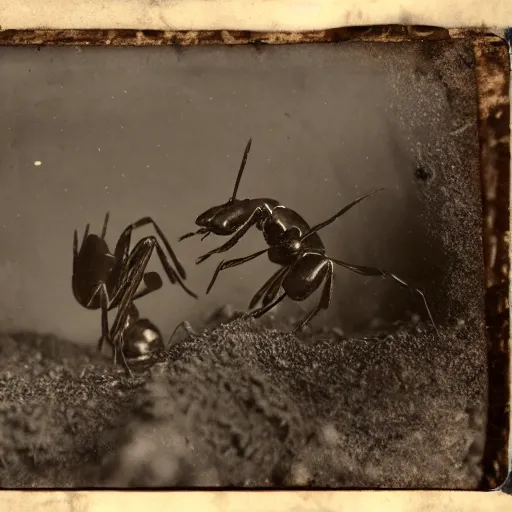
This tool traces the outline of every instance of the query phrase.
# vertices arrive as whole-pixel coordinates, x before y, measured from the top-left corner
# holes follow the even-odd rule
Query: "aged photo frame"
[[[460,500],[460,510],[467,510],[477,505],[496,510],[506,502],[505,489],[491,493],[477,492],[495,490],[506,483],[509,470],[510,404],[509,261],[510,146],[510,49],[502,34],[484,29],[452,29],[427,26],[399,25],[346,27],[324,30],[292,32],[261,32],[226,30],[201,31],[115,30],[5,30],[0,33],[0,50],[13,47],[44,51],[54,47],[75,49],[105,46],[114,47],[170,48],[177,53],[188,48],[205,48],[213,45],[252,48],[255,54],[268,46],[283,48],[290,45],[335,44],[341,46],[356,43],[379,45],[413,42],[422,45],[467,42],[474,57],[475,92],[478,100],[477,118],[478,148],[476,160],[480,179],[482,215],[482,248],[486,337],[485,361],[488,371],[486,382],[486,401],[487,407],[481,478],[473,490],[443,498],[441,493],[429,503],[440,507],[443,499]],[[228,505],[219,495],[220,491],[210,491],[170,494],[155,492],[141,494],[86,491],[58,493],[47,493],[43,502],[50,506],[82,507],[86,510],[118,506],[127,498],[134,507],[137,499],[154,501],[155,508],[169,506],[169,498],[190,508],[187,500],[204,508],[209,501],[223,510],[238,506],[234,500]],[[334,504],[334,495],[343,491],[305,491],[296,485],[298,490],[283,494],[278,498],[270,491],[260,491],[262,507],[279,499],[290,500],[287,506],[283,500],[283,507],[294,507],[312,500],[317,507],[323,498]],[[396,503],[406,499],[416,500],[420,507],[422,491],[392,491]],[[415,177],[428,176],[433,171],[421,162],[416,164]],[[4,491],[2,498],[14,505],[16,498],[13,491]],[[360,502],[371,506],[370,497],[363,491],[358,491]],[[246,493],[233,493],[229,499],[237,500]],[[36,494],[34,499],[42,500],[42,494]],[[37,167],[46,165],[37,160]],[[488,505],[494,499],[498,505]],[[31,494],[18,495],[22,499]]]

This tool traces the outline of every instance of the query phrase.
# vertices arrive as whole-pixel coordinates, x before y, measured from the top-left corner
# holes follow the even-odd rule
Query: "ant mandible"
[[[178,283],[187,294],[197,299],[197,295],[185,286],[186,273],[160,228],[150,217],[144,217],[126,227],[118,239],[114,253],[112,254],[105,239],[109,217],[107,212],[100,236],[88,233],[90,225],[87,223],[80,248],[78,246],[78,232],[74,230],[72,289],[75,299],[84,307],[91,310],[101,309],[101,336],[97,344],[100,351],[105,340],[114,348],[114,365],[119,352],[125,370],[130,373],[124,351],[124,332],[138,319],[138,311],[135,315],[133,302],[161,288],[162,280],[158,272],[146,272],[146,268],[155,249],[169,280],[173,284]],[[177,270],[173,269],[166,254],[155,236],[148,236],[138,241],[134,248],[130,249],[132,231],[147,225],[152,225],[159,236]],[[108,312],[117,307],[118,311],[110,329],[108,323]],[[137,291],[142,282],[143,288]]]
[[[356,265],[326,256],[325,247],[317,232],[330,224],[363,200],[383,190],[382,188],[369,193],[353,201],[324,222],[312,227],[296,212],[273,199],[262,198],[254,199],[236,199],[237,192],[251,146],[252,139],[248,140],[231,198],[222,205],[212,207],[197,217],[195,222],[199,230],[179,237],[180,241],[195,235],[203,235],[202,240],[211,233],[222,236],[232,236],[225,244],[204,254],[196,260],[196,264],[202,263],[213,254],[225,252],[232,248],[251,227],[256,226],[262,233],[268,248],[244,257],[220,262],[205,293],[209,293],[220,272],[252,260],[266,253],[270,261],[281,266],[256,293],[249,304],[250,310],[261,301],[261,307],[249,312],[248,316],[258,318],[282,301],[286,296],[297,302],[307,299],[324,283],[319,303],[295,328],[293,332],[303,328],[321,309],[327,309],[332,301],[334,265],[338,265],[358,274],[366,276],[377,276],[389,278],[406,288],[413,290],[422,297],[429,319],[438,332],[423,292],[411,286],[394,274],[379,268]],[[283,293],[277,296],[282,287]]]

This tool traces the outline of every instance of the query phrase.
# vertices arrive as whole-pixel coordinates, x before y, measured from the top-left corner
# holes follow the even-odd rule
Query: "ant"
[[[194,232],[183,235],[178,241],[197,235],[203,235],[202,240],[211,233],[222,236],[234,235],[223,245],[201,256],[196,260],[196,264],[202,263],[213,254],[225,252],[232,248],[252,226],[256,226],[262,233],[268,248],[244,257],[221,262],[217,267],[206,292],[208,294],[221,271],[246,263],[266,253],[270,261],[281,266],[256,293],[249,304],[250,310],[261,301],[261,307],[249,312],[248,316],[258,318],[282,301],[286,296],[297,302],[307,299],[324,283],[319,303],[296,327],[293,332],[300,330],[322,309],[327,309],[331,302],[333,287],[334,265],[338,265],[358,274],[366,276],[377,276],[390,278],[400,285],[417,292],[422,298],[429,317],[437,333],[435,324],[423,292],[409,285],[394,274],[378,268],[356,265],[328,257],[323,243],[317,232],[330,224],[363,200],[383,190],[379,189],[358,198],[340,210],[327,220],[312,227],[295,211],[280,204],[277,200],[264,198],[250,199],[236,199],[241,178],[245,168],[252,141],[248,139],[231,198],[224,204],[210,208],[198,216],[195,222],[199,229]],[[283,293],[277,296],[282,287]]]
[[[114,253],[110,252],[105,238],[110,214],[107,212],[100,236],[88,233],[90,225],[87,223],[80,248],[78,248],[78,232],[74,230],[72,289],[75,299],[84,307],[91,310],[101,309],[101,323],[102,333],[98,343],[98,350],[102,350],[103,342],[107,341],[114,349],[114,365],[119,352],[126,372],[131,375],[126,359],[124,348],[124,333],[138,322],[138,314],[133,302],[161,288],[162,280],[158,272],[145,272],[146,268],[155,249],[169,280],[173,284],[178,283],[188,295],[197,299],[197,295],[185,286],[186,273],[160,228],[150,217],[144,217],[126,227],[118,239]],[[166,254],[155,236],[148,236],[142,239],[130,250],[132,231],[147,225],[152,225],[159,236],[177,270],[173,269]],[[110,330],[108,323],[108,312],[117,307],[118,311]],[[137,292],[142,282],[144,287]]]

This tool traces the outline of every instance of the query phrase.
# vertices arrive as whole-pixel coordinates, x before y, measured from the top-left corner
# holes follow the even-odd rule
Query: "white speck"
[[[66,188],[64,188],[64,192],[68,192],[68,189]]]
[[[160,147],[160,144],[158,144],[157,147]]]
[[[101,148],[98,148],[98,151],[101,151]]]
[[[124,93],[127,93],[127,90],[124,90]]]
[[[114,99],[114,96],[110,97],[113,99]]]
[[[124,129],[124,127],[125,126],[121,125],[121,129]]]
[[[150,165],[147,165],[146,168],[150,168]]]
[[[121,174],[122,178],[125,178],[125,174],[123,173]]]
[[[19,218],[20,218],[21,214],[20,216],[20,213],[17,213],[16,217]]]
[[[35,161],[34,164],[36,167],[41,166],[42,162],[40,161]]]
[[[105,190],[108,190],[108,186],[105,186]]]

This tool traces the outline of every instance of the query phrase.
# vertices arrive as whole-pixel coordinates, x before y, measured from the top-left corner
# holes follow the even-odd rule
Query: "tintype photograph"
[[[179,488],[494,489],[504,481],[507,470],[509,153],[508,47],[501,38],[448,30],[393,26],[289,35],[234,33],[39,32],[3,34],[0,47],[0,487],[6,488]]]

